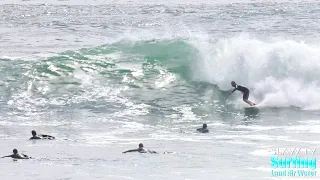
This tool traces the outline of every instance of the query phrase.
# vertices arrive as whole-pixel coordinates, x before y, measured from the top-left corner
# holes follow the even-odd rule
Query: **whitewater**
[[[168,1],[98,1],[53,0],[49,2],[41,0],[27,1],[13,0],[0,1],[0,106],[0,157],[11,154],[15,148],[35,159],[14,161],[8,158],[0,159],[0,178],[6,180],[37,179],[41,180],[84,179],[177,179],[288,179],[292,177],[273,177],[272,172],[280,169],[272,169],[270,160],[275,148],[320,148],[318,137],[320,128],[320,74],[319,1],[253,1],[239,0],[211,2],[206,0]],[[259,111],[247,109],[248,105],[242,101],[242,94],[236,91],[230,96],[232,89],[231,80],[250,88],[249,100],[258,103]],[[44,140],[30,141],[31,130],[55,136],[55,140]],[[121,153],[127,150],[137,148],[140,143],[159,154]],[[196,129],[201,127],[206,122],[210,133],[205,134],[197,133]]]

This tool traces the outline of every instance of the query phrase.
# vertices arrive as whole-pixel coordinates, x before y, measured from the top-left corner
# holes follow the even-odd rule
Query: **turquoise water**
[[[1,1],[0,10],[0,65],[0,112],[0,155],[9,155],[14,148],[35,158],[34,160],[16,161],[0,159],[0,176],[7,180],[18,179],[188,179],[273,179],[270,164],[272,148],[318,148],[320,95],[319,76],[320,65],[319,28],[319,2],[285,1],[278,2],[266,1],[183,1],[173,2],[165,1],[116,1],[107,3],[102,1]],[[259,104],[259,111],[244,109],[249,106],[242,101],[242,94],[238,92],[229,97],[232,79],[250,89],[249,99]],[[136,148],[139,143],[161,153],[156,155],[144,154],[120,154],[126,150]],[[55,136],[56,141],[29,141],[31,130]],[[195,130],[204,123],[208,124],[210,134],[198,134]],[[162,154],[167,151],[172,153]]]

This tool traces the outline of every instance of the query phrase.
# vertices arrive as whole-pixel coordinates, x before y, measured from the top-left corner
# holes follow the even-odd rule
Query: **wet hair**
[[[207,128],[207,124],[203,124],[203,128]]]
[[[13,153],[16,154],[18,153],[18,150],[17,149],[13,149]]]
[[[35,130],[32,130],[32,135],[36,135],[37,134]]]
[[[143,144],[141,142],[139,145],[139,148],[143,148]]]

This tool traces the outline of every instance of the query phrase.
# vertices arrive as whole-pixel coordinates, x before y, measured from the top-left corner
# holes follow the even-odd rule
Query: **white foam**
[[[219,135],[215,137],[218,139],[233,139],[233,140],[241,138],[242,139],[258,140],[271,141],[279,140],[284,141],[288,140],[289,137],[285,136],[279,136],[265,135],[261,134],[253,135],[255,134],[249,135],[242,135],[239,134],[235,135]]]
[[[273,154],[272,153],[272,152],[273,151],[264,149],[262,150],[256,150],[250,153],[251,155],[258,156],[263,156],[264,158],[264,156],[268,157]]]
[[[248,126],[243,125],[239,125],[234,128],[235,129],[249,130],[256,131],[261,131],[266,130],[279,129],[283,127],[275,126],[260,126],[256,125]]]
[[[320,125],[294,125],[296,126],[291,126],[286,129],[288,131],[296,131],[301,132],[299,131],[314,133],[320,133]]]
[[[241,35],[236,37],[227,39],[222,39],[216,42],[206,41],[194,41],[190,42],[199,50],[199,56],[197,61],[194,65],[194,77],[196,80],[209,82],[216,85],[223,91],[228,91],[233,89],[229,83],[234,80],[239,84],[244,85],[250,89],[250,95],[249,99],[256,102],[260,102],[259,106],[274,107],[286,107],[295,106],[307,110],[320,109],[318,103],[320,100],[320,81],[318,77],[320,76],[320,47],[314,45],[288,40],[278,40],[274,42],[266,42],[252,38],[247,35]],[[232,102],[242,101],[242,95],[238,95]]]
[[[175,121],[177,122],[181,122],[192,121],[200,120],[200,119],[197,115],[193,113],[192,109],[193,108],[187,105],[183,105],[176,107],[172,107],[173,110],[177,111],[182,115],[173,114],[168,117],[175,118],[179,118]]]
[[[174,74],[167,72],[163,70],[159,70],[160,72],[160,74],[156,82],[155,83],[156,88],[163,88],[168,86],[168,85],[176,80],[176,76]]]

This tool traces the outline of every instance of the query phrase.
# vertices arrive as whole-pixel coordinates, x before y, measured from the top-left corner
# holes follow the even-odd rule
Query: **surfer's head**
[[[203,129],[206,129],[207,128],[207,124],[203,124]]]
[[[32,130],[32,135],[34,136],[38,135],[37,134],[35,130]]]
[[[139,148],[143,148],[143,144],[141,142],[139,145]]]
[[[13,153],[16,154],[18,153],[18,150],[17,149],[13,149]]]
[[[237,84],[233,81],[231,81],[231,84],[234,88],[236,85]]]

